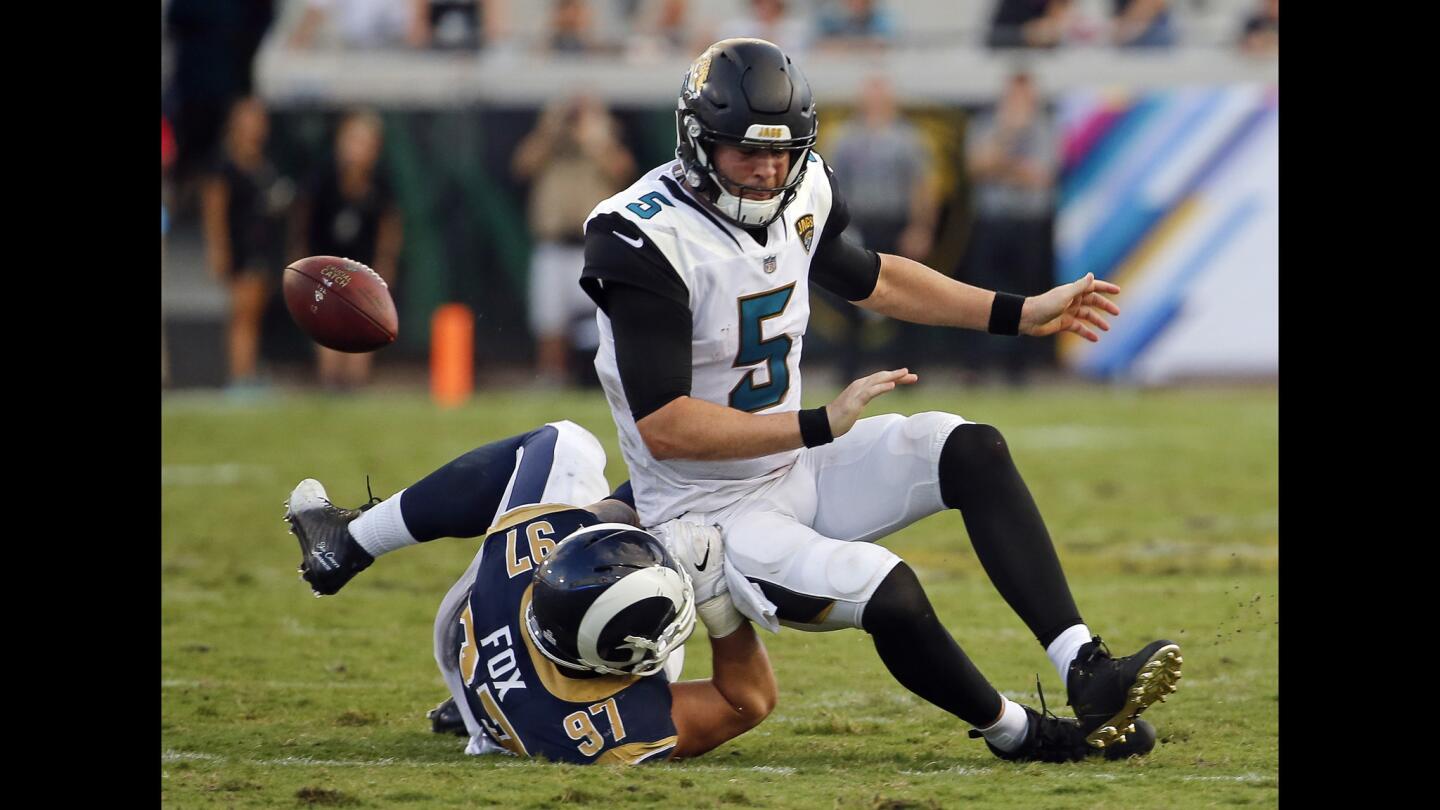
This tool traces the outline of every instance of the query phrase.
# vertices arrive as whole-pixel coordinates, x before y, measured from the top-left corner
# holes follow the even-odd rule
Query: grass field
[[[604,401],[598,395],[490,394],[457,411],[437,412],[420,396],[388,395],[342,400],[286,397],[242,407],[211,398],[168,397],[162,407],[162,802],[167,806],[576,807],[807,807],[840,808],[1210,806],[1278,803],[1278,396],[1274,389],[1154,391],[1054,387],[1021,392],[940,390],[898,392],[875,403],[874,413],[948,410],[1003,430],[1051,529],[1086,621],[1121,655],[1161,635],[1182,644],[1186,671],[1179,693],[1147,714],[1162,741],[1145,760],[1016,766],[998,761],[954,719],[896,685],[861,632],[763,634],[780,684],[779,708],[760,728],[696,761],[623,770],[463,756],[460,738],[432,736],[422,714],[446,695],[431,654],[431,626],[437,603],[473,555],[475,541],[445,540],[386,556],[336,597],[317,601],[297,578],[298,549],[281,521],[283,500],[298,479],[318,477],[342,505],[363,502],[367,472],[378,495],[386,496],[475,445],[567,417],[591,429],[606,444],[612,485],[625,475]],[[1065,715],[1063,687],[1039,646],[990,586],[971,549],[958,513],[932,516],[887,543],[916,567],[941,617],[987,676],[1011,698],[1037,706],[1033,683],[1038,672],[1052,709]],[[708,649],[700,632],[687,647],[686,677],[709,675]],[[821,405],[827,391],[809,391],[806,404]]]

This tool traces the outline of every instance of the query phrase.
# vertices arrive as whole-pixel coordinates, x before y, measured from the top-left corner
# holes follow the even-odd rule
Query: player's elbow
[[[647,449],[653,458],[660,461],[684,458],[681,446],[670,436],[655,430],[647,431],[642,429],[640,432]]]
[[[759,677],[750,682],[735,707],[747,730],[756,727],[774,711],[778,700],[778,686],[772,674],[770,677]]]
[[[778,700],[778,690],[773,679],[770,679],[761,690],[757,690],[757,694],[753,704],[753,721],[751,727],[757,726],[775,710]]]
[[[683,404],[685,396],[672,400],[636,421],[636,428],[647,449],[656,460],[669,460],[696,457],[689,441],[691,431],[687,430]]]
[[[746,693],[742,705],[736,707],[739,711],[740,721],[744,726],[744,731],[748,731],[758,725],[762,724],[775,709],[775,703],[779,698],[779,694],[775,687],[775,680],[771,679],[766,685],[758,686]]]

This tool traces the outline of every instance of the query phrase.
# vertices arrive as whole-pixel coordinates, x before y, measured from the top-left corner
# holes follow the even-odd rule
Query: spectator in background
[[[551,53],[577,55],[588,53],[595,49],[593,26],[593,19],[590,8],[585,0],[554,0],[551,11],[547,48]]]
[[[563,385],[569,364],[569,350],[592,351],[598,346],[598,329],[594,318],[595,306],[577,283],[584,264],[583,223],[593,207],[625,186],[633,177],[636,163],[620,140],[618,125],[596,97],[584,94],[546,107],[536,128],[522,140],[514,154],[512,168],[517,178],[532,183],[528,220],[533,241],[529,279],[530,324],[537,343],[537,372],[543,385]],[[588,362],[575,370],[581,375],[590,374]]]
[[[322,40],[332,41],[343,49],[359,50],[397,48],[405,46],[414,26],[414,10],[404,2],[397,0],[305,0],[305,8],[300,21],[292,31],[288,42],[291,47],[305,49],[314,48]]]
[[[377,114],[366,109],[349,113],[341,120],[335,135],[333,162],[320,169],[307,183],[295,209],[291,230],[295,243],[290,253],[296,257],[327,255],[350,258],[371,267],[394,289],[403,228],[400,210],[379,165],[383,140],[383,123]],[[317,346],[320,383],[329,391],[346,391],[368,383],[373,354],[367,353],[344,353]]]
[[[627,28],[632,32],[625,46],[625,56],[636,61],[654,61],[667,55],[690,54],[703,49],[705,45],[695,46],[696,38],[687,25],[689,6],[688,0],[650,0],[642,7],[641,3],[632,1],[626,5],[629,10]]]
[[[294,196],[294,184],[280,174],[264,155],[268,134],[268,114],[259,100],[249,96],[234,103],[230,111],[221,153],[202,185],[203,225],[211,273],[229,288],[230,308],[227,337],[230,383],[235,392],[250,392],[259,386],[257,371],[261,319],[283,262],[282,247],[285,218]]]
[[[230,109],[235,100],[250,94],[253,84],[252,65],[255,54],[274,17],[272,0],[172,0],[166,12],[167,32],[176,45],[176,59],[171,100],[178,151],[175,169],[177,183],[185,187],[192,176],[206,168],[214,159]]]
[[[1239,40],[1241,51],[1248,55],[1259,57],[1270,57],[1278,54],[1278,0],[1259,0],[1256,10],[1245,19]]]
[[[967,133],[967,165],[972,186],[975,217],[969,249],[968,283],[1020,295],[1039,294],[1052,286],[1052,208],[1058,144],[1032,78],[1023,72],[1011,76],[995,111],[980,116]],[[977,366],[988,369],[1001,365],[1012,383],[1022,383],[1028,363],[1025,344],[979,333],[974,336]],[[1054,339],[1032,342],[1048,355],[1053,354]]]
[[[162,163],[161,186],[162,208],[161,218],[162,252],[161,266],[163,282],[163,269],[165,261],[166,239],[170,230],[170,215],[167,203],[170,197],[170,185],[168,175],[175,162],[176,152],[173,130],[167,118],[162,113],[161,126],[161,157]],[[170,366],[164,326],[164,320],[162,315],[162,387],[168,386]]]
[[[1115,43],[1122,47],[1170,47],[1176,44],[1177,38],[1172,16],[1167,0],[1113,0],[1113,26],[1112,36]]]
[[[1064,42],[1073,12],[1073,0],[997,0],[986,43],[990,48],[1056,48]]]
[[[843,4],[832,0],[823,7],[818,18],[818,35],[820,47],[826,50],[883,49],[893,44],[896,36],[896,25],[892,15],[886,9],[878,8],[875,0],[843,0]]]
[[[508,26],[508,0],[410,0],[412,12],[412,26],[409,41],[415,47],[446,51],[477,51],[493,44],[505,36]],[[405,0],[389,0],[399,5]]]
[[[851,214],[850,231],[866,248],[925,262],[933,244],[938,207],[927,158],[928,152],[916,128],[901,118],[891,83],[882,75],[869,78],[862,87],[858,116],[847,124],[825,155],[832,166]],[[858,378],[864,311],[822,290],[821,294],[846,316],[847,330],[843,341],[842,380]],[[896,367],[920,362],[912,345],[906,345],[894,363]],[[904,324],[905,343],[913,344],[918,325]]]
[[[717,39],[726,39],[740,37],[750,37],[764,39],[776,45],[793,58],[798,58],[809,44],[809,37],[805,23],[786,14],[785,0],[750,0],[750,14],[728,20],[720,26]]]

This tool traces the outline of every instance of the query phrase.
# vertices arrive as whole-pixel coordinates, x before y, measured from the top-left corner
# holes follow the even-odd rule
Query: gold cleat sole
[[[1123,707],[1111,718],[1085,737],[1088,744],[1101,749],[1126,741],[1126,734],[1135,732],[1134,720],[1143,711],[1156,702],[1165,702],[1168,695],[1177,692],[1183,661],[1178,644],[1169,644],[1156,651],[1140,670],[1135,682],[1127,693],[1127,700]]]

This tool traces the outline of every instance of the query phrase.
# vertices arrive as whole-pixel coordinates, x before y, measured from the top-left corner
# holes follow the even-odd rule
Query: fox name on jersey
[[[749,231],[714,215],[682,185],[683,167],[679,160],[657,167],[626,190],[597,205],[586,222],[587,262],[581,284],[599,302],[606,283],[634,284],[662,294],[688,307],[693,322],[691,397],[753,413],[779,413],[798,410],[801,402],[800,360],[810,309],[809,276],[818,241],[832,218],[837,197],[832,178],[822,158],[811,150],[805,159],[812,162],[789,206],[764,229],[763,242]],[[634,483],[637,509],[645,526],[686,513],[720,508],[784,471],[795,460],[796,450],[749,459],[720,461],[656,460],[642,440],[621,382],[610,321],[603,308],[597,315],[601,338],[595,364],[620,434],[620,445]],[[600,266],[592,261],[594,240],[607,240],[630,254]]]
[[[518,756],[541,756],[556,762],[634,764],[665,759],[677,743],[669,683],[664,671],[648,676],[565,673],[537,647],[525,623],[532,601],[535,573],[561,540],[582,528],[604,523],[589,511],[563,505],[543,504],[517,508],[499,517],[484,541],[473,580],[455,618],[453,660],[457,658],[466,708],[490,742]]]

